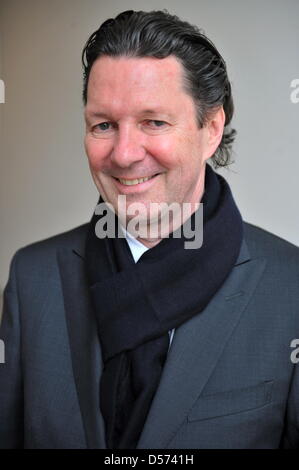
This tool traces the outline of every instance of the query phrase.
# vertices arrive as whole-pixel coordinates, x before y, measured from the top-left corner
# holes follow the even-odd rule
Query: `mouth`
[[[154,178],[160,174],[158,173],[159,174],[155,174],[155,175],[138,178],[132,179],[118,178],[114,177],[112,177],[123,185],[128,186],[135,186],[146,182]]]
[[[155,184],[155,180],[162,174],[160,173],[149,176],[146,176],[139,178],[130,179],[126,178],[117,178],[113,176],[112,178],[117,189],[120,194],[128,194],[126,195],[141,193],[148,190]]]

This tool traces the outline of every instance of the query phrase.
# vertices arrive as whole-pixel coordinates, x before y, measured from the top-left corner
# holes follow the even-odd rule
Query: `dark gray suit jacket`
[[[285,241],[249,224],[245,224],[245,235],[238,261],[223,286],[204,310],[176,330],[159,386],[138,444],[138,448],[299,448],[299,366],[291,361],[291,340],[299,338],[299,249]],[[0,364],[0,448],[105,448],[105,431],[99,403],[99,385],[102,363],[94,315],[90,302],[84,268],[84,246],[87,224],[70,231],[18,250],[12,261],[9,280],[4,297],[4,311],[0,334],[5,343],[5,364]]]

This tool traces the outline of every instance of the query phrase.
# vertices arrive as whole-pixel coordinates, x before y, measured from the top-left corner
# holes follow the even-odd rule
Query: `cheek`
[[[150,154],[154,156],[157,161],[166,168],[170,168],[176,165],[177,160],[179,155],[178,148],[177,139],[170,137],[160,136],[151,140],[150,144],[147,145],[147,149]]]
[[[94,139],[85,138],[84,144],[90,167],[94,171],[101,171],[104,167],[106,162],[107,167],[107,156],[109,156],[111,149],[111,144],[107,141],[104,140],[98,141]]]

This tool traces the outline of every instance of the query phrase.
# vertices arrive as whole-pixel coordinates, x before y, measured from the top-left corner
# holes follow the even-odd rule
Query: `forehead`
[[[131,104],[136,106],[147,103],[149,107],[165,105],[172,108],[172,104],[180,106],[182,100],[191,99],[184,90],[183,85],[183,68],[180,62],[173,55],[163,59],[148,57],[139,58],[125,57],[113,57],[103,56],[96,60],[92,66],[89,78],[87,94],[87,111],[96,106],[109,107],[129,106]]]

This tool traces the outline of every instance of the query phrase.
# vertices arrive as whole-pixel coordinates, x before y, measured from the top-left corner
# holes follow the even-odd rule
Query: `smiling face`
[[[217,113],[216,118],[203,128],[198,127],[194,102],[183,88],[183,68],[175,57],[171,56],[163,59],[149,58],[110,57],[104,56],[96,60],[91,69],[88,85],[87,102],[85,110],[86,127],[85,146],[93,179],[104,200],[112,204],[117,211],[117,199],[119,195],[126,195],[127,205],[133,202],[140,202],[149,207],[150,202],[161,203],[196,203],[200,202],[204,187],[204,174],[206,160],[213,155],[221,139],[224,121],[224,114],[222,109]],[[146,182],[141,178],[149,178]]]

